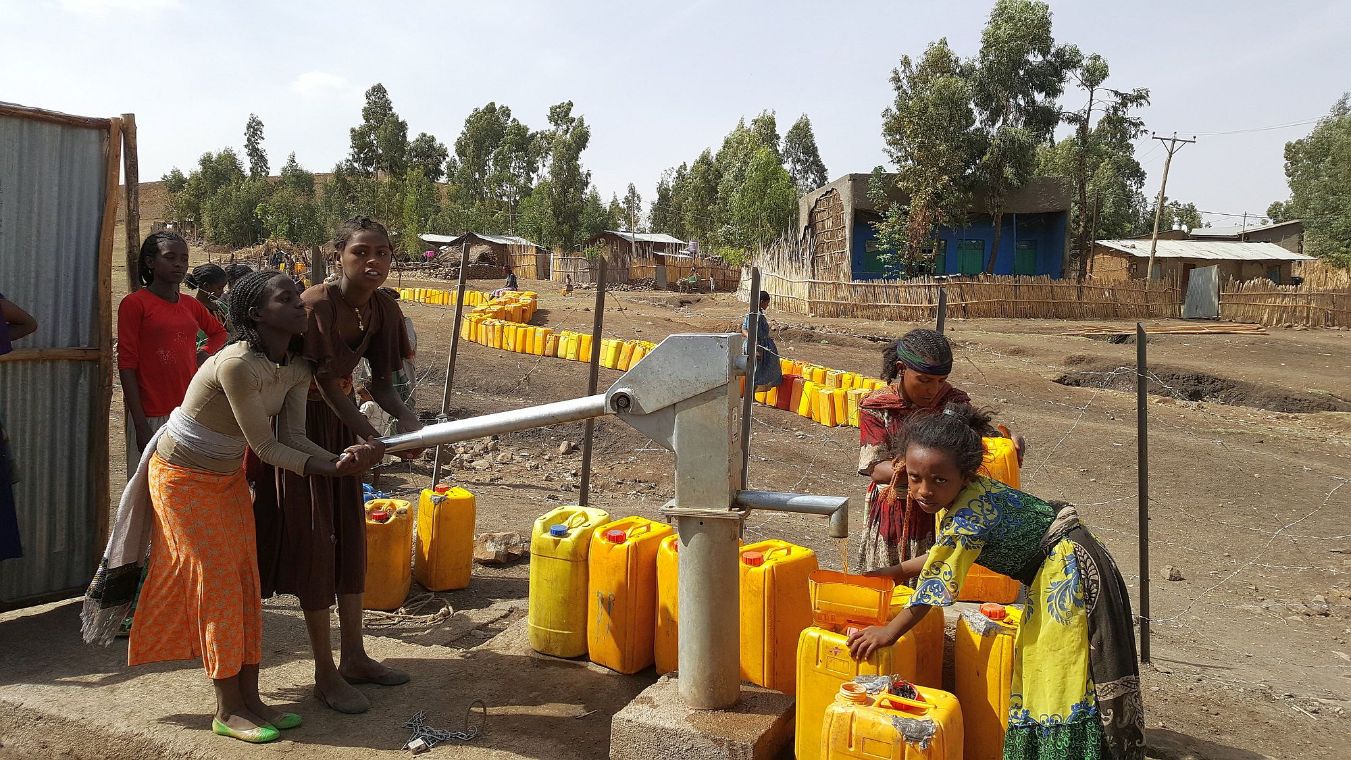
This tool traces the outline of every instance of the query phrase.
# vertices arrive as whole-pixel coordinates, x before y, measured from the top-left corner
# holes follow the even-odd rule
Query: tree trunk
[[[987,273],[992,274],[995,272],[995,267],[1000,247],[1002,235],[1002,217],[1003,215],[1002,206],[994,210],[992,214],[994,233],[988,266]]]

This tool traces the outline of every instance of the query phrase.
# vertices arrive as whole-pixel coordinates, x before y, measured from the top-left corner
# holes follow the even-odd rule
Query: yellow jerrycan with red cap
[[[842,684],[834,701],[827,707],[820,730],[820,757],[824,760],[962,760],[964,737],[963,709],[954,696],[944,691],[918,686],[884,676],[876,679],[868,679],[869,683],[847,682]]]
[[[1022,606],[985,603],[979,609],[962,611],[954,635],[954,693],[963,706],[966,737],[965,760],[997,760],[1001,759],[1009,709],[1016,638],[1023,614]]]
[[[402,606],[408,595],[412,579],[411,551],[413,532],[409,501],[396,499],[373,499],[365,503],[366,583],[362,608],[370,610],[393,611]]]
[[[674,532],[671,526],[636,516],[616,520],[593,533],[589,554],[587,647],[589,657],[593,662],[621,673],[633,674],[654,664],[654,628],[657,594],[656,559],[661,540]]]
[[[834,699],[841,684],[861,676],[897,676],[905,681],[935,688],[941,686],[944,637],[942,612],[930,612],[918,624],[889,647],[879,649],[862,662],[853,658],[846,643],[852,631],[889,622],[908,602],[913,592],[907,587],[895,584],[891,579],[819,570],[810,575],[809,590],[811,596],[813,625],[802,632],[798,642],[795,749],[799,760],[814,760],[820,757],[820,727],[826,708]]]
[[[808,577],[818,569],[818,559],[812,550],[778,539],[771,539],[745,545],[740,551],[739,577],[740,599],[740,678],[756,685],[791,694],[796,691],[796,650],[799,636],[813,622]]]

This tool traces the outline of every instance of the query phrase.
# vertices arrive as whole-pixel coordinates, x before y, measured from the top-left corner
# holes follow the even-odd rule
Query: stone
[[[473,559],[476,563],[484,565],[503,565],[521,558],[526,552],[525,540],[519,532],[511,532],[493,532],[480,534],[475,538]]]
[[[560,443],[558,449],[558,454],[561,456],[567,455],[572,453],[576,450],[576,446],[572,441],[565,440]]]
[[[1309,616],[1315,616],[1326,617],[1330,615],[1331,611],[1330,606],[1324,596],[1318,595],[1305,604],[1306,610],[1305,614]]]
[[[554,457],[551,453],[545,453],[543,456],[544,461],[548,462],[552,461]]]
[[[694,710],[685,705],[678,694],[678,680],[668,673],[646,689],[611,719],[610,760],[650,760],[657,758],[676,760],[767,760],[778,757],[791,746],[793,739],[794,697],[743,683],[739,702],[730,709],[715,711]]]
[[[1172,565],[1165,565],[1162,571],[1162,577],[1166,580],[1175,582],[1184,580],[1184,577],[1180,568]]]
[[[511,453],[507,452],[500,452],[496,458],[496,462],[499,464],[508,464],[513,461],[513,457]]]
[[[492,465],[491,461],[487,459],[481,459],[476,461],[471,465],[473,469],[480,471],[485,471],[491,469]]]

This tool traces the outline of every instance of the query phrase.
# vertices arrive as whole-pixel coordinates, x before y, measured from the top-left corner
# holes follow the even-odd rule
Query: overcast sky
[[[583,161],[605,198],[635,182],[646,204],[662,171],[719,144],[739,116],[774,110],[782,133],[802,112],[810,115],[830,177],[869,170],[883,161],[879,113],[890,101],[889,73],[902,54],[918,55],[929,42],[945,35],[960,55],[974,55],[991,2],[716,2],[579,2],[533,1],[369,3],[166,0],[0,0],[9,35],[0,50],[0,100],[86,115],[137,114],[142,179],[156,179],[174,165],[187,170],[203,151],[242,145],[243,124],[251,111],[262,118],[274,173],[292,150],[311,171],[327,171],[345,155],[366,87],[382,81],[413,135],[426,130],[451,146],[470,110],[491,101],[508,105],[530,128],[543,128],[548,105],[571,98],[593,130]],[[1111,87],[1150,87],[1153,104],[1142,113],[1150,130],[1200,138],[1177,154],[1167,194],[1211,212],[1263,214],[1270,201],[1287,197],[1282,155],[1284,142],[1304,135],[1351,83],[1351,1],[1070,2],[1052,1],[1056,39],[1105,56],[1112,66]],[[1145,192],[1155,194],[1165,152],[1146,138],[1137,154],[1151,176]],[[1213,226],[1238,222],[1226,216],[1206,216]]]

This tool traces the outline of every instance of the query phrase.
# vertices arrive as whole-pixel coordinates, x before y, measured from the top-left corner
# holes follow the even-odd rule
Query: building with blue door
[[[979,196],[961,225],[939,228],[931,260],[905,271],[890,261],[892,252],[879,246],[874,225],[883,217],[869,193],[872,174],[850,174],[805,195],[800,201],[799,217],[801,236],[813,239],[813,278],[843,281],[885,279],[921,275],[976,275],[987,271],[994,246],[995,230],[990,215],[978,210],[984,207]],[[1002,229],[993,273],[999,274],[1062,276],[1068,254],[1068,225],[1071,191],[1067,180],[1056,177],[1037,177],[1007,199],[1001,222]]]

